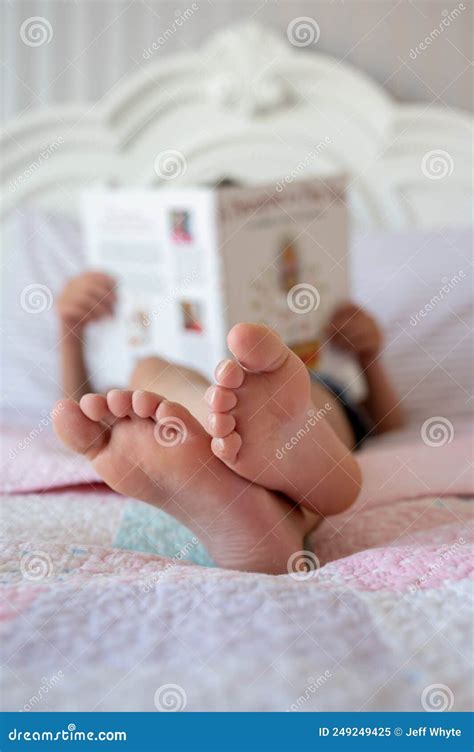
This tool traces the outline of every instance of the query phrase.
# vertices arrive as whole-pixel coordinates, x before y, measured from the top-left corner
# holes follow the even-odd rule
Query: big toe
[[[230,330],[227,340],[229,348],[238,361],[248,370],[252,372],[272,372],[281,367],[289,356],[290,352],[277,333],[266,326],[248,323],[239,323]]]
[[[77,453],[84,454],[93,459],[100,450],[108,441],[109,429],[101,423],[90,420],[82,411],[78,403],[70,399],[64,399],[57,403],[52,413],[55,432],[65,445]]]

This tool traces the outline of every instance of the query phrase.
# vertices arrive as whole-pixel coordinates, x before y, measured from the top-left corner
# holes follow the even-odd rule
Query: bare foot
[[[207,390],[206,399],[211,411],[208,418],[207,429],[213,438],[211,446],[215,455],[238,474],[267,488],[282,492],[294,500],[323,515],[335,514],[346,508],[355,500],[360,488],[360,473],[356,461],[324,417],[324,410],[312,404],[309,373],[301,360],[286,346],[275,332],[264,326],[253,324],[237,324],[228,334],[228,345],[236,360],[224,360],[216,369],[216,385]]]
[[[194,532],[219,566],[247,571],[274,573],[286,572],[288,560],[292,553],[302,549],[302,540],[308,529],[302,511],[273,493],[250,483],[234,473],[212,454],[207,433],[184,407],[149,392],[112,390],[107,396],[92,394],[84,396],[78,404],[71,400],[63,400],[54,420],[55,430],[64,443],[75,451],[87,456],[106,483],[116,491],[163,508]]]

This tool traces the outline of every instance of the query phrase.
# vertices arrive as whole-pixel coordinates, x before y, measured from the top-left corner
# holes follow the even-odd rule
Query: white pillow
[[[473,412],[472,391],[473,357],[472,324],[473,320],[472,281],[472,230],[446,230],[432,232],[416,231],[394,234],[383,233],[356,237],[353,244],[352,263],[354,289],[357,300],[377,315],[385,331],[385,362],[403,402],[408,420],[416,423],[433,416],[453,417]]]
[[[384,357],[395,384],[404,401],[407,417],[413,422],[441,414],[446,418],[472,411],[472,275],[470,263],[473,232],[445,230],[434,232],[384,233],[354,237],[352,256],[354,298],[374,313],[385,329],[386,348]],[[3,290],[4,324],[2,370],[2,405],[28,413],[47,412],[60,394],[57,349],[58,330],[53,301],[67,279],[80,271],[84,264],[79,223],[35,210],[24,210],[17,217],[4,241],[6,257]]]
[[[46,413],[61,394],[57,354],[58,326],[54,308],[54,300],[67,278],[76,274],[83,266],[81,237],[79,225],[73,220],[23,208],[11,217],[3,231],[3,246],[4,272],[2,278],[2,319],[3,323],[1,368],[2,390],[1,405],[4,410],[14,411],[16,420],[23,414]]]

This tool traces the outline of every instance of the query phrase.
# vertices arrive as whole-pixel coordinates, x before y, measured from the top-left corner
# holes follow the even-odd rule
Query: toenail
[[[213,441],[213,447],[221,451],[223,450],[225,446],[224,439],[220,438],[214,438]]]
[[[229,368],[233,365],[233,361],[229,359],[222,362],[217,366],[215,374],[216,378],[220,378],[225,375]]]
[[[213,400],[216,393],[216,387],[212,386],[206,390],[205,395],[205,401],[209,404],[211,404]]]
[[[216,424],[217,420],[215,414],[212,413],[208,415],[207,422],[208,426],[211,430],[215,429]]]

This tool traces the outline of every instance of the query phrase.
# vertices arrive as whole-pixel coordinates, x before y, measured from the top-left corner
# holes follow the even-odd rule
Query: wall
[[[383,83],[394,96],[402,100],[437,100],[440,104],[472,110],[472,0],[424,0],[259,0],[178,0],[171,2],[156,0],[1,0],[2,112],[4,121],[14,115],[56,102],[95,101],[115,86],[127,73],[147,64],[146,50],[164,34],[168,37],[153,54],[153,59],[180,50],[194,49],[221,26],[251,18],[286,35],[289,22],[296,17],[308,16],[317,21],[320,32],[318,43],[302,47],[302,55],[317,50],[328,52],[353,63]],[[33,16],[40,16],[46,41],[37,47],[38,38],[28,38],[28,25],[21,31],[22,24]],[[189,8],[192,12],[179,28],[176,22]],[[420,41],[427,49],[419,49]]]

